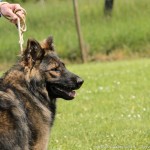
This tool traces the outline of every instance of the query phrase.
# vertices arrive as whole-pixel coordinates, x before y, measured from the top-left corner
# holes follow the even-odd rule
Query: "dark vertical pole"
[[[105,0],[104,8],[104,12],[106,16],[111,16],[111,15],[113,8],[114,0]]]
[[[77,0],[73,0],[74,12],[76,25],[77,31],[79,42],[81,53],[82,62],[84,63],[87,62],[86,54],[86,50],[84,48],[83,36],[82,35],[80,21],[80,17],[78,13],[78,1]]]

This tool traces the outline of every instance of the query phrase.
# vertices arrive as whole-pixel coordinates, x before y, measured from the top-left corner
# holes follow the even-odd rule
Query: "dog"
[[[75,90],[80,88],[84,81],[78,76],[70,72],[66,69],[65,65],[59,58],[56,53],[54,49],[53,42],[53,38],[50,36],[41,43],[34,39],[30,39],[27,41],[27,45],[24,51],[21,55],[17,63],[6,72],[0,79],[0,150],[46,150],[48,147],[49,137],[50,131],[54,121],[56,112],[56,104],[57,98],[61,98],[66,100],[70,100],[74,99],[76,94]]]

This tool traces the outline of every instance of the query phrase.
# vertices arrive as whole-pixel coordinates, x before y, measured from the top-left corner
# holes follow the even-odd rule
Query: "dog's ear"
[[[42,60],[42,58],[44,55],[44,51],[41,47],[39,43],[35,40],[33,39],[29,39],[27,43],[27,46],[23,54],[23,60],[28,64],[32,64],[33,67],[33,63],[34,65],[36,61],[41,60]]]
[[[48,37],[48,38],[41,42],[41,47],[46,50],[54,51],[53,37],[51,36]]]

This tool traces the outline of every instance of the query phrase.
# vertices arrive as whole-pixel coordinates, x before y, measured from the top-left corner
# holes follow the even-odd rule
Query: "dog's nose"
[[[77,84],[78,88],[80,88],[84,81],[83,79],[82,81],[82,79],[78,77],[77,80]]]

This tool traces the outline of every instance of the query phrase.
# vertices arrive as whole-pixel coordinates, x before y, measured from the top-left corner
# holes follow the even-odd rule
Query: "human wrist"
[[[5,4],[8,4],[8,2],[1,2],[0,0],[0,8],[1,10],[1,6]]]
[[[1,6],[5,4],[8,4],[8,2],[1,2],[0,0],[0,18],[2,14],[1,11]]]
[[[1,11],[1,6],[5,4],[8,4],[8,2],[0,2],[0,13]]]

